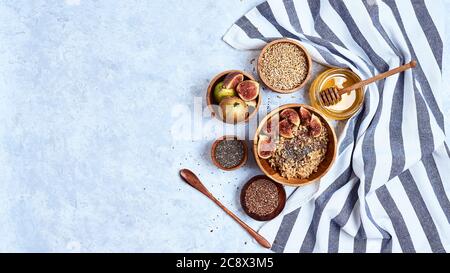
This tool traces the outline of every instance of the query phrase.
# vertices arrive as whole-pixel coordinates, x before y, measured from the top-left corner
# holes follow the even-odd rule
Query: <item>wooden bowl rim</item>
[[[254,156],[258,166],[264,174],[271,178],[275,182],[288,186],[292,186],[296,187],[311,184],[320,180],[330,170],[334,163],[336,158],[337,152],[337,138],[334,129],[327,120],[322,113],[313,107],[308,105],[292,103],[283,105],[275,109],[265,116],[260,122],[255,133],[253,140],[253,150]],[[269,118],[287,108],[298,108],[300,107],[304,107],[311,111],[316,115],[320,116],[321,120],[325,122],[325,124],[331,133],[333,137],[329,137],[329,141],[333,141],[334,150],[332,152],[332,158],[329,164],[325,170],[317,177],[313,179],[306,179],[305,178],[306,182],[301,183],[285,182],[289,180],[285,178],[281,179],[276,179],[262,166],[261,159],[258,155],[257,150],[257,145],[262,127]]]
[[[233,135],[225,135],[218,138],[213,142],[210,153],[213,164],[220,169],[224,170],[225,171],[230,171],[235,170],[241,167],[247,162],[248,156],[248,147],[245,140],[239,139],[237,136]],[[231,140],[229,139],[236,140],[240,140],[243,145],[244,153],[242,161],[238,165],[231,168],[226,168],[221,165],[217,161],[215,157],[215,150],[219,142],[223,141],[224,140]]]
[[[257,69],[258,75],[261,80],[265,85],[267,87],[271,90],[280,93],[287,94],[295,92],[304,87],[309,80],[311,76],[312,72],[312,61],[311,57],[309,53],[303,45],[298,42],[298,41],[286,38],[281,39],[277,39],[271,42],[264,46],[259,55],[257,65]],[[293,88],[288,90],[276,88],[268,84],[266,80],[263,76],[261,72],[261,67],[262,57],[269,47],[278,43],[290,43],[295,45],[301,48],[304,52],[306,56],[308,65],[308,71],[307,75],[305,79],[302,83],[297,86]]]
[[[218,107],[218,104],[213,101],[212,98],[212,91],[214,88],[218,80],[230,73],[236,72],[240,73],[244,75],[244,79],[245,81],[245,77],[251,80],[256,81],[254,77],[251,74],[241,70],[226,70],[216,75],[210,82],[207,89],[206,96],[206,103],[211,112],[214,117],[220,120],[225,123],[232,124],[236,124],[244,122],[246,123],[254,116],[255,116],[258,111],[260,105],[262,101],[261,91],[261,89],[257,98],[257,104],[255,108],[244,120],[237,122],[228,122],[219,117],[219,116],[215,111],[213,107],[213,105],[217,105]]]
[[[244,185],[241,190],[240,199],[241,206],[246,214],[252,218],[258,221],[266,221],[271,220],[278,216],[283,210],[285,206],[286,202],[286,192],[282,184],[278,183],[268,176],[266,175],[258,175],[249,179]],[[267,215],[262,216],[249,212],[248,208],[245,204],[245,193],[251,183],[252,183],[260,179],[264,179],[268,180],[272,182],[276,185],[278,191],[279,197],[278,202],[279,200],[278,206],[273,212]]]

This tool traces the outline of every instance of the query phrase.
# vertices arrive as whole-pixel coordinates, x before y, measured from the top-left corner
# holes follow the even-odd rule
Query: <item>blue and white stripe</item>
[[[330,171],[313,190],[312,198],[305,198],[308,188],[297,189],[290,197],[283,215],[266,224],[260,232],[273,241],[273,250],[279,252],[450,252],[450,153],[445,141],[444,116],[441,110],[443,46],[441,37],[443,32],[441,5],[440,1],[413,0],[409,1],[379,0],[353,1],[331,0],[270,0],[259,5],[237,21],[224,36],[224,40],[237,49],[259,49],[274,38],[286,37],[299,40],[304,44],[316,62],[329,66],[348,67],[364,78],[395,67],[414,59],[418,61],[417,68],[368,86],[364,106],[360,112],[348,121],[339,141],[339,151],[336,163]]]

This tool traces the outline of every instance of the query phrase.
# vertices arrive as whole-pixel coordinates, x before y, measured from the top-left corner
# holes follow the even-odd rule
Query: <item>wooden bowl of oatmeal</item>
[[[258,74],[262,82],[271,90],[281,93],[291,93],[296,91],[304,86],[311,76],[312,62],[311,58],[304,46],[295,40],[287,39],[278,39],[267,44],[262,50],[258,58],[257,67]]]
[[[260,123],[255,133],[253,141],[253,150],[255,159],[262,172],[273,180],[279,183],[290,186],[301,186],[317,181],[325,175],[330,169],[334,162],[337,152],[337,139],[333,128],[319,111],[310,106],[302,104],[286,104],[270,112]]]

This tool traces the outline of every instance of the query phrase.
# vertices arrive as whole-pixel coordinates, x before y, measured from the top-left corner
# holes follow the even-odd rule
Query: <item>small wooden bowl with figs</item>
[[[252,75],[240,70],[230,70],[219,73],[211,80],[206,93],[206,103],[212,114],[212,115],[226,123],[234,124],[244,122],[248,122],[249,119],[255,116],[262,101],[259,84]]]

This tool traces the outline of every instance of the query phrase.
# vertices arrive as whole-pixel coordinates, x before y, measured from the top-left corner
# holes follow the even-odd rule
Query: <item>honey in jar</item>
[[[324,106],[319,99],[319,92],[331,87],[344,88],[354,84],[357,82],[361,81],[360,77],[350,70],[341,68],[332,68],[334,69],[329,69],[323,72],[315,79],[310,88],[309,94],[312,106],[319,110],[330,119],[341,120],[347,119],[354,115],[362,106],[364,98],[364,92],[362,88],[354,90],[342,95],[342,100],[334,105],[328,106]]]

